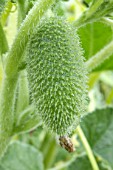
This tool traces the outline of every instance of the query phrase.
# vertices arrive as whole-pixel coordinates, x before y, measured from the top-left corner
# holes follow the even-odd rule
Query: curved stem
[[[15,40],[9,53],[7,57],[7,61],[6,63],[5,70],[6,74],[10,77],[12,77],[18,72],[18,68],[19,62],[21,59],[30,35],[33,31],[35,27],[38,23],[43,15],[54,1],[55,0],[40,0],[38,1],[37,1],[33,8],[32,8],[28,14],[28,15],[21,26]]]
[[[7,52],[8,50],[8,43],[3,29],[1,23],[0,24],[0,52],[1,56],[2,54]]]
[[[78,28],[83,26],[89,23],[98,21],[103,15],[104,17],[104,13],[102,14],[101,15],[101,11],[102,10],[98,11],[100,7],[103,3],[103,0],[98,0],[100,1],[97,1],[90,6],[90,8],[83,13],[79,19],[78,17],[78,21],[77,19],[73,24],[75,27],[79,27]]]
[[[55,0],[39,0],[31,10],[25,20],[21,27],[9,53],[7,57],[6,66],[5,64],[4,71],[4,76],[2,86],[0,102],[0,156],[2,156],[10,140],[10,136],[12,132],[14,118],[14,114],[13,110],[14,100],[16,85],[18,77],[18,70],[19,62],[21,59],[28,40],[29,34],[31,34],[32,33],[35,26],[36,26],[40,19],[53,2]]]
[[[112,53],[113,55],[113,41],[112,41],[107,45],[105,47],[92,57],[86,62],[86,66],[89,72],[90,72],[94,69],[99,65],[103,63],[104,61],[104,60],[108,59],[108,58]]]
[[[94,170],[99,170],[99,168],[96,161],[92,151],[88,142],[80,126],[77,127],[77,132],[86,150],[88,156],[93,169]]]

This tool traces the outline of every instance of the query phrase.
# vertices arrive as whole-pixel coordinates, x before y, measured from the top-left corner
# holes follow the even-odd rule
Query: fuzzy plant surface
[[[72,25],[65,21],[61,18],[57,17],[51,17],[48,19],[43,19],[35,30],[28,44],[27,51],[27,68],[29,84],[31,95],[32,100],[35,104],[37,110],[42,120],[44,125],[50,130],[54,132],[59,135],[71,134],[71,132],[78,124],[82,115],[85,113],[87,104],[87,73],[84,62],[83,51],[80,44],[79,38],[77,34],[75,29]]]

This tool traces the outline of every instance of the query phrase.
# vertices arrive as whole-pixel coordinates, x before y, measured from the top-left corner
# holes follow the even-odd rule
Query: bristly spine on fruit
[[[87,106],[87,71],[85,67],[83,53],[80,43],[79,38],[76,31],[72,25],[60,18],[56,17],[52,17],[48,19],[42,20],[34,32],[28,44],[27,51],[27,69],[28,75],[29,85],[31,92],[32,101],[33,101],[40,116],[43,121],[44,126],[51,130],[59,135],[69,134],[79,123],[81,116],[85,113]]]

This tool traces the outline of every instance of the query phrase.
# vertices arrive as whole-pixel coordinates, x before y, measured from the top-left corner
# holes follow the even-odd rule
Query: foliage
[[[113,170],[113,134],[113,60],[113,36],[112,32],[113,28],[113,0],[87,0],[83,1],[75,0],[1,0],[0,3],[0,158],[0,170],[24,170],[37,169],[41,170],[45,169],[52,170],[92,170]],[[62,148],[60,146],[57,141],[59,136],[49,132],[48,130],[42,128],[42,121],[39,116],[39,113],[31,98],[32,92],[29,88],[29,82],[27,77],[26,66],[30,60],[26,49],[36,28],[40,28],[38,24],[51,16],[54,18],[59,17],[65,24],[65,20],[74,27],[72,32],[66,31],[66,37],[71,37],[70,42],[64,49],[68,51],[67,47],[74,43],[72,36],[73,32],[74,31],[78,33],[84,53],[85,61],[84,65],[89,73],[88,77],[89,93],[90,101],[87,110],[87,114],[81,117],[80,125],[70,134],[71,139],[76,151],[72,153],[69,153]],[[82,83],[81,89],[84,89],[84,82],[79,78]],[[31,44],[28,48],[32,48],[34,44]],[[79,100],[79,95],[77,92],[77,100]],[[81,72],[82,69],[80,71],[77,66],[76,70]],[[75,42],[75,47],[78,47]],[[37,67],[34,71],[37,72]],[[65,108],[67,104],[71,105],[66,102]]]

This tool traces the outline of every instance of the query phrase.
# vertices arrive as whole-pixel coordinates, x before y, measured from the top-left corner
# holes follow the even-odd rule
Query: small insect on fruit
[[[60,136],[59,139],[61,147],[64,148],[69,152],[74,152],[75,150],[75,149],[71,140],[68,136]]]

